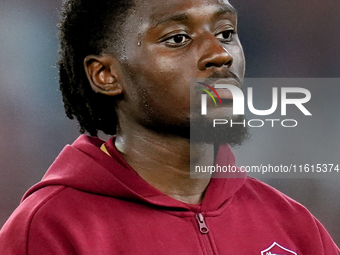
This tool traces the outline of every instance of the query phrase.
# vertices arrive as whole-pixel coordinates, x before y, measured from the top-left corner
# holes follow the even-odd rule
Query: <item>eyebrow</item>
[[[172,15],[170,16],[166,16],[160,19],[155,19],[152,23],[151,27],[153,28],[162,25],[164,25],[173,21],[181,22],[186,21],[189,19],[189,14],[187,13],[181,13],[179,14]],[[221,16],[226,14],[237,15],[237,12],[235,8],[230,5],[226,5],[228,6],[220,7],[215,14],[215,16]]]
[[[189,15],[186,13],[182,13],[180,14],[173,15],[171,16],[167,16],[163,18],[155,20],[152,23],[152,27],[156,27],[160,25],[163,25],[169,23],[173,21],[179,21],[177,22],[185,21],[189,19]]]
[[[237,11],[233,6],[229,5],[222,7],[218,9],[217,13],[217,17],[218,16],[226,14],[237,15]]]

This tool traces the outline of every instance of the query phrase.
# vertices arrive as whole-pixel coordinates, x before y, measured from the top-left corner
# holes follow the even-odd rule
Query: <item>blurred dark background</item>
[[[252,136],[246,144],[235,150],[238,165],[253,165],[268,164],[275,165],[295,163],[303,164],[326,163],[340,163],[340,140],[339,136],[340,116],[340,81],[326,81],[340,77],[340,0],[327,0],[323,1],[313,0],[254,0],[250,1],[242,0],[230,0],[239,13],[239,32],[246,56],[247,64],[246,78],[317,78],[310,82],[310,87],[305,86],[313,92],[310,109],[314,115],[308,119],[297,116],[297,120],[302,123],[295,129],[269,128],[251,129]],[[323,178],[303,179],[267,179],[258,174],[256,177],[275,187],[304,205],[319,219],[329,232],[339,247],[340,244],[340,179]],[[263,92],[268,99],[268,91],[262,88],[254,87],[254,96],[257,91]],[[271,94],[269,94],[269,106],[257,109],[268,109],[271,104]],[[253,102],[261,104],[256,96]],[[258,119],[259,117],[250,116],[250,118]],[[333,86],[338,82],[339,86]]]
[[[0,0],[0,142],[0,227],[17,206],[23,194],[29,187],[38,182],[65,144],[73,142],[78,135],[77,122],[66,119],[58,88],[56,62],[58,55],[57,27],[58,9],[62,5],[62,0]],[[234,0],[230,2],[238,9],[240,34],[247,60],[247,77],[296,78],[335,78],[340,76],[340,0],[334,0],[250,0]],[[292,197],[307,207],[327,228],[338,245],[340,244],[340,179],[329,179],[265,179],[265,181]],[[253,136],[246,144],[235,151],[239,164],[257,163],[269,156],[273,160],[277,159],[304,156],[315,157],[313,149],[299,139],[302,133],[295,133],[295,137],[282,137],[274,132],[252,131]],[[314,130],[312,126],[305,129],[311,139],[315,136],[325,138],[325,156],[331,149],[333,158],[339,161],[340,146],[334,139],[338,137],[334,124],[331,130],[335,136],[331,136],[326,124],[323,130]],[[339,102],[333,102],[335,116],[329,116],[328,125],[335,119],[339,119]],[[339,99],[340,87],[331,91],[332,99]],[[332,147],[327,149],[327,140]]]

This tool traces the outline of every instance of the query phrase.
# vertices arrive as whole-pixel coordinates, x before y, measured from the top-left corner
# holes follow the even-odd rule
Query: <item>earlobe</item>
[[[94,92],[99,93],[110,96],[115,96],[123,93],[123,88],[118,82],[118,78],[114,63],[114,59],[112,56],[104,55],[106,56],[90,55],[84,59],[84,66],[87,77],[92,88]]]

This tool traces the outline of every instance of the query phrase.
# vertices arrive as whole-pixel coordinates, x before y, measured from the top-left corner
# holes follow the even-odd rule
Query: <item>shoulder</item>
[[[244,195],[257,201],[257,203],[264,204],[269,204],[273,206],[279,206],[281,207],[285,205],[303,209],[306,210],[306,208],[296,201],[274,188],[267,184],[257,179],[250,177],[248,177],[245,182],[242,188],[242,192]]]
[[[65,226],[62,222],[62,218],[67,218],[63,210],[67,211],[71,210],[72,204],[72,198],[71,193],[76,192],[72,189],[61,185],[55,185],[42,188],[33,193],[26,198],[13,213],[1,230],[0,235],[0,254],[49,254],[49,250],[60,251],[62,255],[65,251],[65,248],[69,243],[62,230]]]
[[[278,231],[282,231],[292,238],[298,247],[303,247],[300,249],[304,250],[304,254],[308,253],[306,248],[313,246],[319,249],[319,254],[340,254],[339,250],[328,233],[319,221],[301,204],[274,188],[254,178],[248,177],[244,184],[235,197],[235,203],[242,205],[243,210],[247,210],[249,216],[256,222],[258,227],[265,226],[266,230],[270,226]]]
[[[247,206],[251,206],[255,211],[259,209],[259,214],[260,213],[276,220],[277,221],[283,221],[286,226],[289,222],[298,222],[302,228],[302,225],[309,226],[315,225],[315,219],[313,215],[301,204],[276,189],[261,181],[251,177],[248,177],[241,189],[239,191],[237,196],[242,202],[247,203]]]

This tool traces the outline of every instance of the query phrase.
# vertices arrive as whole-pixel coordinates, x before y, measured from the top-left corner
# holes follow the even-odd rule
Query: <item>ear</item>
[[[84,60],[84,66],[87,77],[92,88],[94,92],[99,93],[110,96],[115,96],[123,93],[123,87],[118,82],[118,70],[119,66],[116,60],[113,56],[107,55],[88,55]]]

